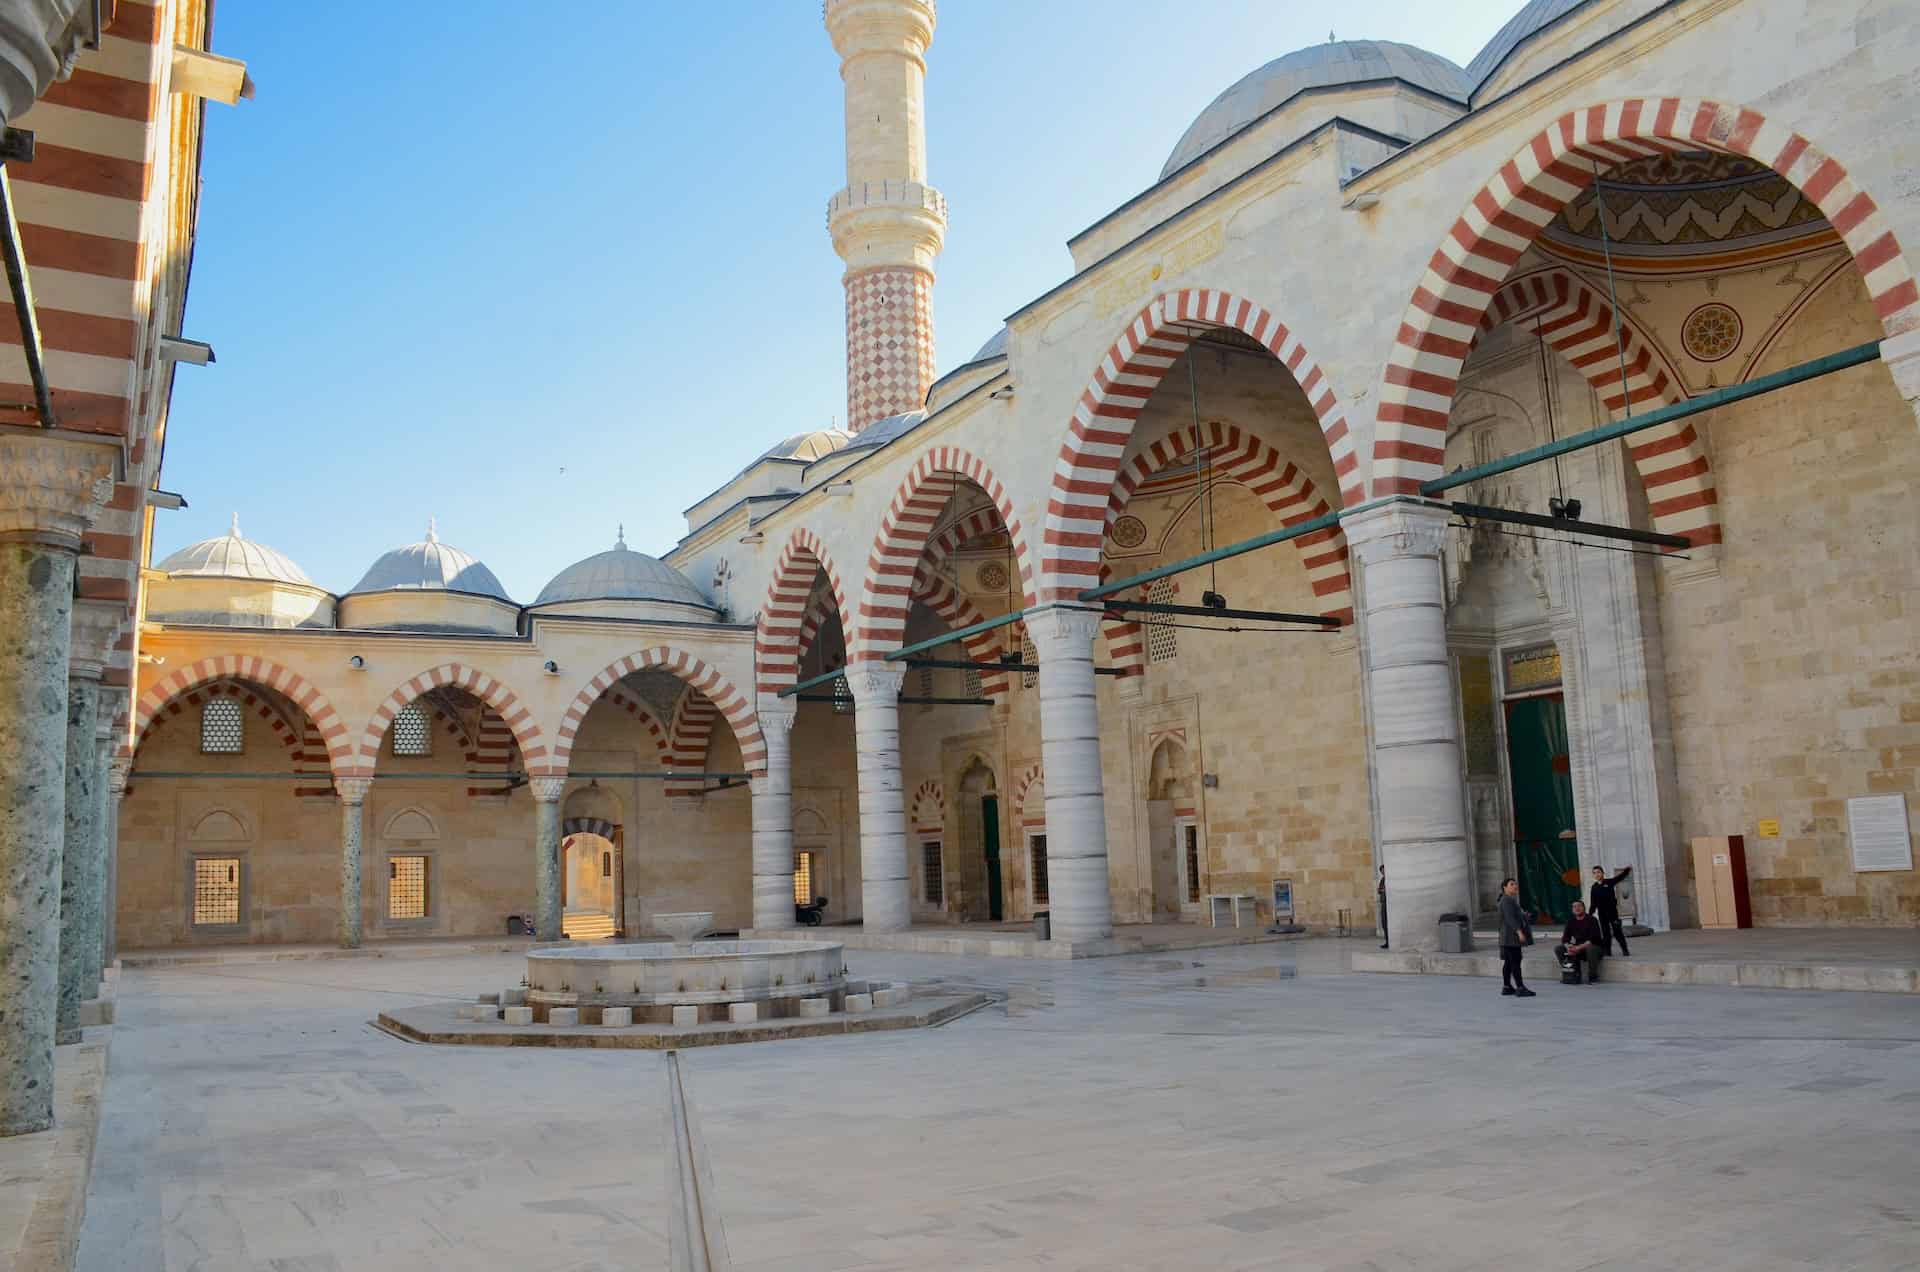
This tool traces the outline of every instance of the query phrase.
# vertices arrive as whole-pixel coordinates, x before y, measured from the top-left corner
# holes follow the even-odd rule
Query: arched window
[[[425,709],[419,703],[411,703],[401,708],[395,716],[391,727],[392,753],[397,756],[427,756],[431,754],[431,726]]]
[[[243,751],[243,713],[241,704],[236,698],[216,697],[203,704],[201,720],[201,752],[208,754],[237,754]]]

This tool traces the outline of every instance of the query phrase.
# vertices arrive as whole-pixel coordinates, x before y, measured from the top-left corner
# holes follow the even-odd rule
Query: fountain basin
[[[541,948],[527,953],[527,1002],[541,1021],[552,1007],[578,1007],[584,1023],[594,1023],[605,1007],[632,1007],[634,1020],[668,1023],[674,1006],[698,1006],[702,1019],[725,1019],[729,1003],[758,1003],[762,1018],[796,1015],[801,998],[826,997],[835,1011],[842,1008],[846,991],[843,946],[837,943],[771,940],[724,940],[679,944],[660,942]]]

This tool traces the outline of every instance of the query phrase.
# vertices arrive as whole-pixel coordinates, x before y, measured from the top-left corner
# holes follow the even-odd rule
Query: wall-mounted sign
[[[1913,870],[1912,844],[1905,796],[1900,794],[1850,798],[1847,802],[1849,835],[1853,860],[1855,872]]]
[[[1761,838],[1780,838],[1780,823],[1778,819],[1772,818],[1758,819],[1756,830],[1757,836]]]

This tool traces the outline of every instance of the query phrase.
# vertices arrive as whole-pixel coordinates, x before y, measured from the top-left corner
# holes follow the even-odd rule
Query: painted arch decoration
[[[546,739],[532,713],[505,684],[488,674],[451,661],[418,674],[390,692],[368,721],[360,737],[349,776],[370,777],[374,774],[380,745],[399,710],[436,688],[461,688],[491,707],[510,731],[531,777],[564,775],[565,763],[550,758]]]

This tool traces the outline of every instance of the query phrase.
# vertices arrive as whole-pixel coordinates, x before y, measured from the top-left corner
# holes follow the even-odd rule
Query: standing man
[[[1384,865],[1380,865],[1377,885],[1378,903],[1382,940],[1379,948],[1384,950],[1389,948],[1389,939],[1386,884]]]
[[[1571,906],[1572,917],[1563,930],[1562,939],[1554,951],[1562,965],[1573,972],[1577,984],[1584,969],[1586,984],[1599,984],[1603,936],[1599,922],[1588,913],[1583,903],[1575,899]]]
[[[1522,948],[1533,941],[1530,923],[1519,902],[1517,880],[1510,877],[1503,881],[1502,892],[1499,902],[1503,996],[1529,997],[1537,996],[1525,986],[1521,964]]]
[[[1589,909],[1601,928],[1605,955],[1611,956],[1614,941],[1618,940],[1621,957],[1629,956],[1629,951],[1620,918],[1615,887],[1631,873],[1632,866],[1624,867],[1610,878],[1606,877],[1603,867],[1596,865],[1593,870]]]

